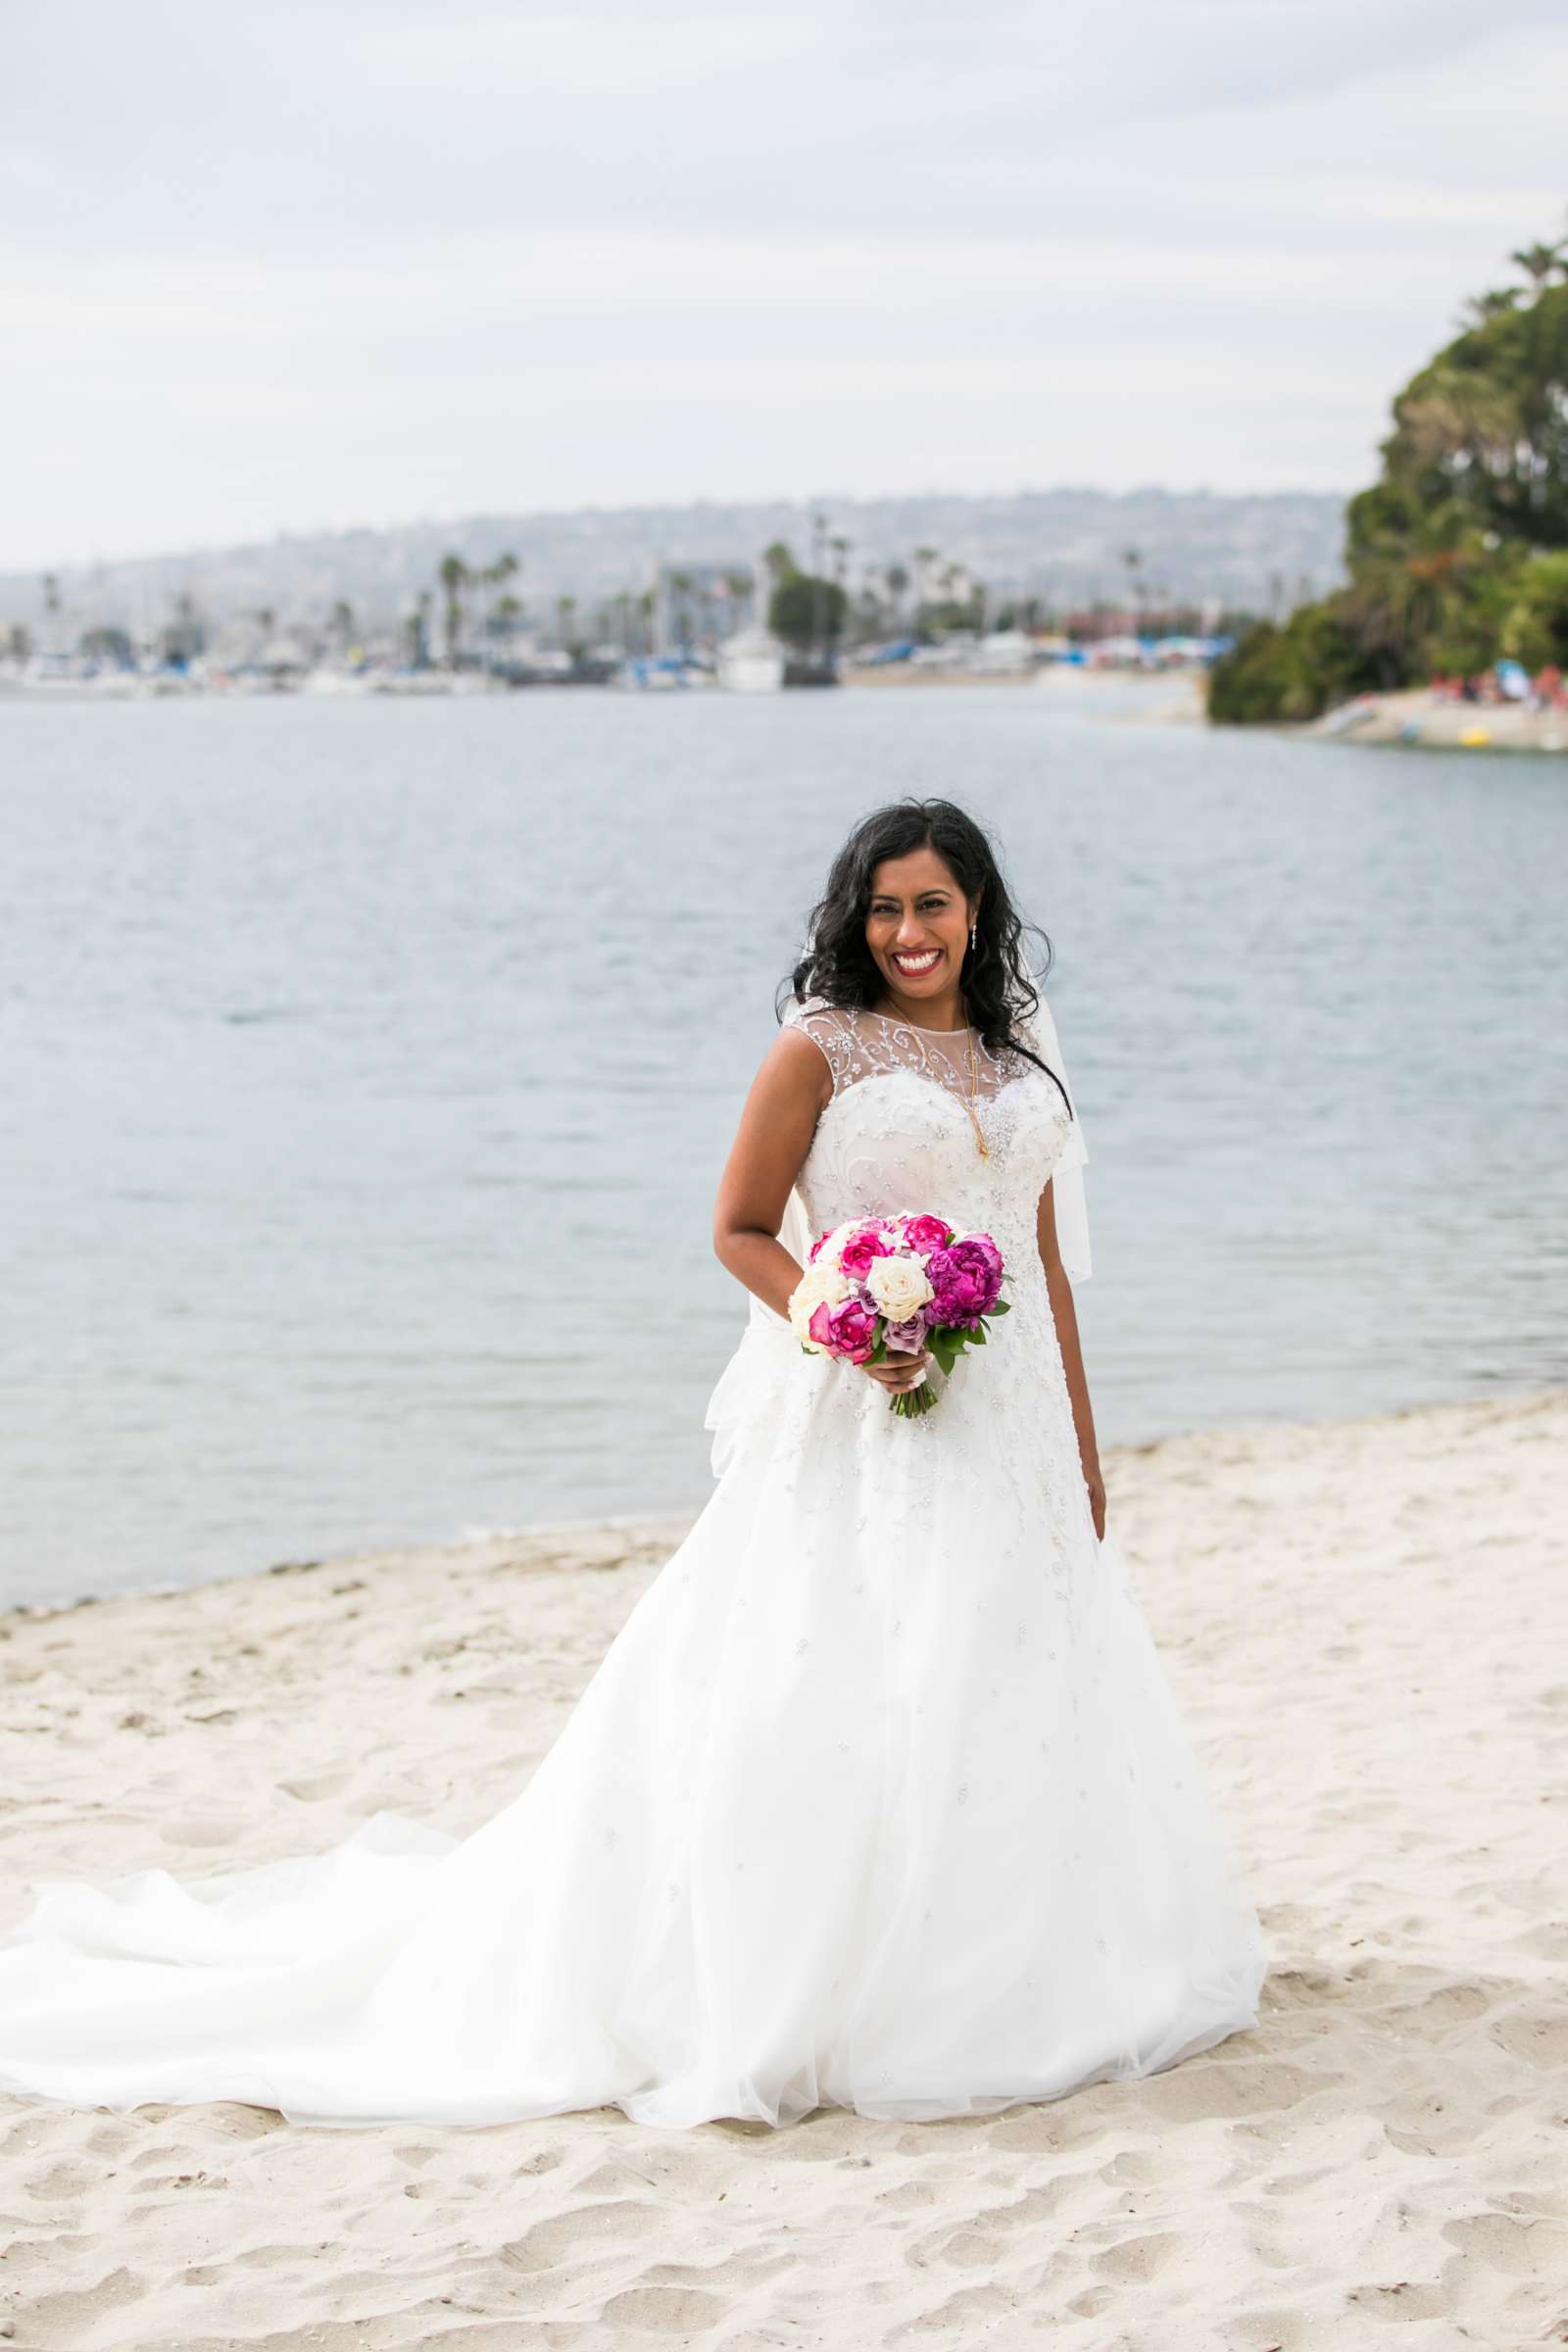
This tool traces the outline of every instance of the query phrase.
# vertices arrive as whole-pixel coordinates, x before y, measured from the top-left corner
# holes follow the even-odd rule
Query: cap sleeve
[[[854,1032],[842,1014],[822,999],[808,998],[803,1002],[792,999],[786,1005],[781,1016],[781,1028],[798,1030],[817,1046],[828,1063],[834,1094],[838,1094],[854,1073],[855,1048]]]

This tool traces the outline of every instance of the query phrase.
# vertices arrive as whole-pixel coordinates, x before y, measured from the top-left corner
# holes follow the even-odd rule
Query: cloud
[[[1561,211],[1558,106],[1568,36],[1555,1],[1504,0],[1485,17],[1447,0],[1134,0],[1098,18],[1065,6],[849,4],[830,10],[437,7],[393,0],[230,11],[174,0],[149,15],[80,0],[12,6],[0,114],[0,309],[14,427],[33,459],[13,511],[13,562],[431,510],[905,486],[1009,487],[1019,480],[1338,487],[1365,476],[1393,391],[1518,243],[1554,230]]]

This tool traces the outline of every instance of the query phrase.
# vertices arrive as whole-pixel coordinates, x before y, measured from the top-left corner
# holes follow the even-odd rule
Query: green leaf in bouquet
[[[982,1346],[986,1344],[987,1335],[985,1323],[983,1318],[976,1327],[966,1333],[967,1342],[971,1346]]]
[[[1010,1304],[1006,1301],[999,1299],[988,1312],[988,1318],[1006,1314],[1011,1311]]]

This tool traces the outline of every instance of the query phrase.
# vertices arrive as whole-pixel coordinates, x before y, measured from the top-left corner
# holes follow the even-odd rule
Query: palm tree
[[[1509,254],[1509,259],[1524,271],[1537,291],[1544,287],[1554,273],[1565,267],[1565,258],[1568,254],[1568,239],[1548,245],[1539,241]]]
[[[1135,548],[1128,548],[1123,551],[1122,560],[1128,574],[1128,590],[1129,615],[1136,629],[1142,617],[1141,609],[1143,586],[1139,575],[1143,560],[1141,552]]]
[[[694,589],[695,584],[691,574],[684,570],[673,570],[667,575],[672,604],[672,626],[679,648],[683,653],[688,651],[691,632],[691,616],[687,602]]]
[[[1468,300],[1461,314],[1459,323],[1463,326],[1485,325],[1493,319],[1517,309],[1522,289],[1510,288],[1490,290]]]
[[[558,631],[563,648],[570,646],[573,620],[578,600],[570,593],[557,596]]]
[[[343,598],[333,604],[331,615],[331,625],[338,639],[340,652],[346,657],[353,639],[355,627],[355,618],[352,604]]]
[[[473,576],[464,559],[456,554],[448,554],[441,562],[438,576],[446,601],[447,666],[455,669],[458,662],[463,621],[462,593],[472,582]]]
[[[740,619],[753,601],[755,585],[751,572],[736,568],[724,573],[724,586],[727,597],[734,609],[734,619]]]
[[[515,556],[506,551],[492,564],[483,567],[473,576],[480,590],[481,604],[480,636],[486,666],[489,662],[492,636],[488,593],[491,587],[503,585],[519,571],[520,565]]]
[[[917,604],[922,605],[931,600],[935,569],[939,560],[939,550],[931,545],[920,545],[913,549],[913,561],[915,567],[915,591]]]

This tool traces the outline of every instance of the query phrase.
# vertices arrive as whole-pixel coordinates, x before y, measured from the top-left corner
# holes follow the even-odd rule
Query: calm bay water
[[[710,1253],[710,1199],[746,1085],[773,1031],[772,998],[831,852],[852,817],[896,792],[950,792],[998,829],[1017,893],[1057,949],[1049,990],[1085,1128],[1095,1273],[1077,1302],[1102,1442],[1259,1418],[1330,1416],[1543,1386],[1568,1376],[1562,881],[1568,862],[1568,772],[1555,761],[1361,751],[1156,723],[1112,725],[1055,687],[731,698],[541,693],[479,702],[15,703],[0,709],[0,1598],[37,1601],[239,1573],[285,1558],[699,1502],[709,1488],[703,1405],[742,1325],[745,1298]]]

